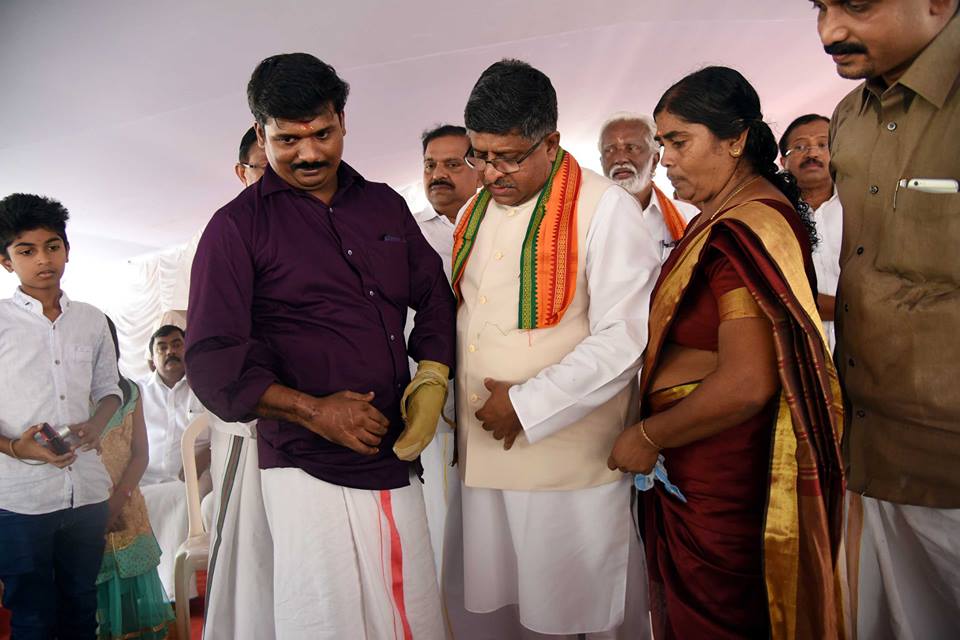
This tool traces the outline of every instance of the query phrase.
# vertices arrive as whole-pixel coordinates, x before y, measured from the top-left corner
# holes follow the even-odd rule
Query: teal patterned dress
[[[98,639],[103,640],[139,639],[156,640],[166,638],[169,623],[174,619],[172,608],[167,598],[157,572],[161,551],[150,526],[145,502],[139,489],[135,489],[125,504],[118,519],[107,533],[104,558],[97,581],[98,595]],[[131,396],[112,418],[102,434],[102,460],[115,486],[121,478],[131,458],[134,410],[140,398],[137,386],[131,383]]]

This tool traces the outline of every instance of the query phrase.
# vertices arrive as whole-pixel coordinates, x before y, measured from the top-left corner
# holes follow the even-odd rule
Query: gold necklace
[[[698,225],[698,229],[702,228],[712,222],[715,217],[724,210],[724,206],[733,198],[754,181],[762,176],[758,174],[740,184],[735,190],[731,192],[717,208],[714,213],[709,216],[706,220]]]

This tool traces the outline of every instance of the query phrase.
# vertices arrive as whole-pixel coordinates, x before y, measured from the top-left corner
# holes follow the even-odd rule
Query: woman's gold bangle
[[[641,419],[640,426],[640,431],[642,436],[650,446],[659,451],[663,448],[652,440],[647,433],[645,427],[645,421]]]

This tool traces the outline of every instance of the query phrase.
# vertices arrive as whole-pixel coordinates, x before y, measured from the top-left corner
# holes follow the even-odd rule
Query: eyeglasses
[[[267,165],[266,164],[262,165],[257,165],[241,162],[239,164],[244,167],[248,169],[265,170],[265,169]]]
[[[794,153],[802,155],[815,149],[820,153],[823,153],[829,149],[829,144],[826,142],[819,142],[813,145],[799,144],[790,147],[784,155],[784,157],[788,157]]]
[[[470,150],[464,159],[467,164],[481,173],[486,169],[487,165],[492,165],[497,172],[504,174],[510,174],[519,172],[521,163],[529,157],[532,153],[549,135],[548,133],[529,148],[529,149],[516,159],[502,158],[496,158],[489,160],[476,156],[473,149]]]

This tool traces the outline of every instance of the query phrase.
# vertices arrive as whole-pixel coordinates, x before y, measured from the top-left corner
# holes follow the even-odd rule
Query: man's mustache
[[[638,175],[638,171],[636,167],[631,163],[627,162],[622,162],[614,165],[610,168],[609,172],[609,176],[611,176],[618,171],[622,170],[626,170],[630,172],[635,176]]]
[[[800,166],[803,168],[811,164],[814,164],[822,168],[824,166],[823,162],[818,159],[814,158],[808,158],[802,162]]]
[[[446,186],[453,189],[453,185],[449,181],[442,179],[437,179],[430,182],[429,187],[432,188],[436,186]]]
[[[321,169],[329,166],[329,162],[322,161],[320,162],[308,162],[294,163],[290,165],[293,170],[308,170]]]
[[[178,362],[182,363],[182,359],[177,356],[168,356],[164,361],[165,364],[169,364],[171,362]]]
[[[843,41],[839,42],[835,42],[824,46],[824,51],[829,55],[862,54],[868,54],[867,50],[864,45],[857,43]]]

